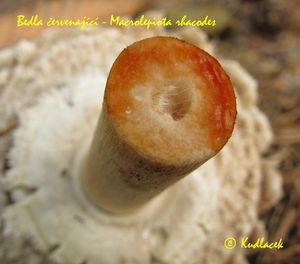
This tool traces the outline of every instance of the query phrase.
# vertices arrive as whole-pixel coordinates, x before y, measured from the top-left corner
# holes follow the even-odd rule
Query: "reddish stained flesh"
[[[202,50],[202,54],[198,53],[196,59],[197,63],[195,69],[199,75],[201,75],[205,80],[209,89],[205,93],[210,93],[213,98],[213,102],[212,104],[205,106],[210,108],[210,113],[207,117],[208,121],[209,119],[208,126],[210,127],[210,131],[211,141],[214,149],[217,151],[225,144],[230,136],[231,136],[236,116],[236,102],[234,93],[232,85],[230,79],[222,68],[218,61],[211,56]],[[217,120],[215,113],[216,107],[220,107],[221,117],[221,121]],[[225,121],[226,112],[230,118],[231,124],[226,124]],[[216,142],[215,138],[220,138],[222,142]],[[202,62],[204,57],[207,59],[203,62]],[[202,60],[198,59],[202,57]],[[221,125],[215,125],[219,123]]]
[[[108,78],[105,95],[107,104],[107,111],[113,118],[119,122],[126,122],[126,117],[124,113],[128,107],[134,108],[134,102],[130,95],[130,90],[137,85],[142,85],[145,83],[151,83],[151,74],[146,66],[153,65],[159,65],[159,70],[163,72],[165,78],[170,79],[178,77],[181,73],[175,66],[177,62],[187,63],[186,65],[191,71],[204,80],[206,85],[199,87],[204,98],[199,109],[198,122],[202,125],[198,127],[206,127],[209,132],[208,144],[216,152],[220,150],[230,137],[233,129],[236,115],[236,103],[232,85],[229,78],[216,59],[204,51],[184,41],[169,37],[155,37],[137,42],[127,48],[122,52],[114,63]],[[219,107],[221,119],[217,120],[216,111]],[[225,124],[226,114],[229,118],[229,123]]]

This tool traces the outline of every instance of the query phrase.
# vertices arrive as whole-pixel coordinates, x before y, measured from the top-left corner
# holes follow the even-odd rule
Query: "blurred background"
[[[238,60],[259,82],[259,105],[270,119],[274,132],[274,142],[269,152],[265,154],[277,161],[280,160],[278,166],[283,176],[284,195],[276,206],[261,216],[266,223],[269,240],[277,240],[283,237],[285,248],[275,252],[267,250],[255,251],[249,251],[248,260],[252,263],[300,263],[300,14],[300,0],[294,0],[285,1],[279,0],[177,0],[170,1],[148,0],[134,0],[128,1],[116,0],[0,0],[0,49],[12,45],[22,38],[32,38],[38,36],[44,29],[40,27],[16,28],[16,16],[22,14],[29,17],[37,14],[44,19],[51,17],[62,18],[81,19],[85,16],[102,19],[108,18],[112,14],[137,17],[149,10],[163,10],[167,17],[173,20],[186,15],[191,19],[198,19],[207,15],[217,21],[217,26],[204,28],[208,35],[216,44],[218,54],[224,57]]]

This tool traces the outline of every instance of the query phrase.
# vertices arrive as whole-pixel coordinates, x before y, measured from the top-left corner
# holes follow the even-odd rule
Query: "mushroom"
[[[0,124],[1,130],[16,125],[8,156],[10,168],[4,171],[4,189],[12,196],[12,204],[6,205],[2,217],[4,222],[2,248],[7,250],[6,258],[10,261],[24,258],[24,248],[36,248],[25,256],[40,260],[46,257],[58,263],[189,263],[205,261],[223,263],[235,252],[237,261],[243,260],[243,254],[237,250],[229,251],[224,249],[223,242],[227,236],[248,235],[258,222],[257,202],[261,194],[262,178],[271,178],[280,185],[279,176],[260,154],[270,145],[271,133],[267,119],[256,107],[256,82],[235,62],[222,60],[222,65],[232,80],[236,90],[239,114],[233,136],[217,156],[203,164],[223,147],[231,135],[235,118],[235,99],[230,80],[220,65],[212,56],[188,42],[168,37],[155,37],[135,42],[151,35],[166,34],[153,31],[138,35],[133,31],[124,33],[110,29],[102,29],[99,34],[92,32],[78,32],[66,35],[56,32],[51,32],[43,36],[40,43],[26,43],[25,47],[35,47],[29,51],[36,56],[28,56],[21,62],[11,80],[18,86],[27,76],[18,77],[21,69],[38,68],[42,73],[45,66],[55,62],[57,67],[49,67],[50,74],[44,75],[47,84],[43,89],[39,84],[40,79],[27,83],[27,93],[20,99],[13,91],[10,84],[2,92],[2,99],[13,98],[9,106],[0,103],[0,112],[5,114]],[[186,30],[178,33],[179,37],[206,49],[212,49],[202,32]],[[116,55],[131,42],[135,43],[122,52],[114,63],[106,81],[108,69]],[[274,191],[274,202],[279,198],[280,187],[263,189]],[[21,56],[17,46],[8,53],[13,57]],[[98,43],[115,43],[117,39],[120,45],[103,45],[100,50]],[[63,80],[65,75],[71,77],[61,82],[53,80],[52,76]],[[14,67],[6,61],[5,71]],[[104,102],[101,110],[101,93],[104,93]],[[51,50],[47,43],[56,41]],[[66,66],[65,61],[71,61],[72,67]],[[83,46],[88,50],[80,53]],[[217,86],[222,82],[222,90]]]

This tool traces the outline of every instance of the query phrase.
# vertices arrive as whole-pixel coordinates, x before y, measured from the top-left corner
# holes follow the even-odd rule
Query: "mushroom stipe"
[[[112,212],[119,213],[129,212],[138,208],[168,187],[197,168],[216,154],[221,149],[231,136],[236,116],[236,105],[234,92],[230,79],[217,60],[201,49],[185,41],[171,37],[152,37],[133,43],[121,52],[112,66],[107,80],[102,111],[83,173],[83,182],[87,196],[98,206]]]

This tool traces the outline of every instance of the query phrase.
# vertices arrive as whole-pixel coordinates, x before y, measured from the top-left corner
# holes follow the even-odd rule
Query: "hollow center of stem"
[[[175,84],[171,84],[162,89],[158,89],[154,91],[152,99],[153,99],[153,104],[158,111],[164,114],[168,114],[172,117],[175,122],[183,118],[189,110],[191,105],[191,94],[190,89],[186,88],[186,86]]]

